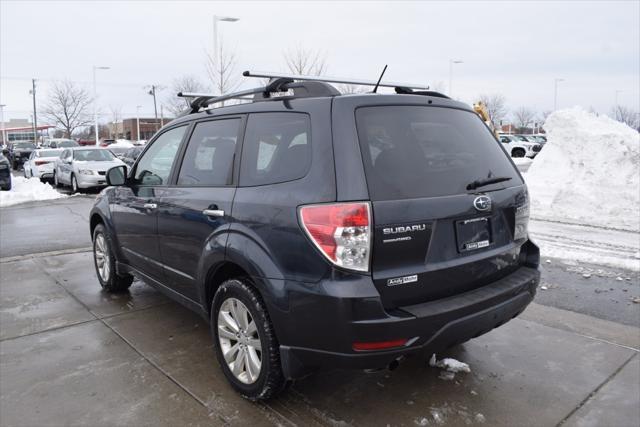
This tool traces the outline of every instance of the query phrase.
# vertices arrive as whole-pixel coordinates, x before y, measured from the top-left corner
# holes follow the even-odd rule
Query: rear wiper
[[[471,190],[491,184],[498,183],[510,180],[513,179],[510,177],[492,177],[494,178],[489,178],[476,180],[471,183],[467,185],[466,189]]]

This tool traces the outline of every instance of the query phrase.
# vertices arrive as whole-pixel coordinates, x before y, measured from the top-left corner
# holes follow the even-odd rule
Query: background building
[[[34,141],[33,123],[26,119],[11,119],[7,122],[0,123],[0,127],[3,131],[0,132],[0,143],[4,144],[8,142],[25,140],[30,141]],[[39,141],[44,136],[48,136],[48,129],[56,127],[51,125],[39,125],[36,130]]]
[[[164,124],[168,123],[171,119],[163,118],[165,119],[159,118],[158,119],[152,118],[140,118],[140,137],[137,133],[137,118],[127,118],[122,121],[122,137],[125,139],[134,141],[139,140],[149,140]]]

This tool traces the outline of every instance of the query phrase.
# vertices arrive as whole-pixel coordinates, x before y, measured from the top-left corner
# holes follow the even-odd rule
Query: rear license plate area
[[[465,252],[472,251],[488,247],[491,243],[491,226],[489,217],[482,217],[476,218],[455,221],[457,245],[459,252]]]

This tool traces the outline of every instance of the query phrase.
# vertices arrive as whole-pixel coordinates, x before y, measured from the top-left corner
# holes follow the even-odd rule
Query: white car
[[[500,134],[499,139],[508,153],[513,157],[525,157],[533,158],[540,152],[541,146],[540,144],[521,140],[513,135],[504,134]]]
[[[23,165],[23,170],[25,178],[39,178],[40,180],[53,179],[53,172],[56,159],[59,157],[63,150],[64,149],[38,149],[33,151],[27,161]]]
[[[57,188],[63,185],[69,185],[72,189],[74,193],[81,189],[96,187],[106,186],[106,172],[111,168],[117,166],[125,165],[125,163],[115,157],[113,153],[107,149],[96,147],[74,147],[65,149],[56,161],[54,171],[54,182]]]

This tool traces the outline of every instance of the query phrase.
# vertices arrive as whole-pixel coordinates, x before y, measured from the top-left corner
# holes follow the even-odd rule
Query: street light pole
[[[460,64],[464,62],[461,60],[456,60],[450,59],[449,62],[449,95],[452,99],[453,97],[452,84],[453,64]]]
[[[219,66],[222,60],[221,56],[221,52],[219,52],[218,45],[218,22],[235,22],[239,21],[239,18],[231,17],[226,17],[214,15],[213,18],[213,62],[214,70]]]
[[[37,129],[37,125],[36,104],[36,80],[32,78],[32,90],[29,92],[32,94],[33,106],[33,125],[34,139],[34,143],[37,144],[38,140]]]
[[[98,121],[97,106],[97,99],[96,70],[107,70],[111,67],[101,66],[93,66],[93,94],[94,98],[93,100],[94,112],[93,110],[94,116],[94,122],[95,144],[96,146],[99,145]],[[68,136],[71,137],[71,135]]]
[[[153,96],[154,107],[155,119],[155,127],[156,133],[158,130],[158,116],[156,98],[156,87],[155,85],[151,85],[151,89],[148,93]]]
[[[0,104],[0,125],[3,127],[1,128],[2,134],[2,144],[6,144],[7,143],[6,138],[5,128],[4,119],[4,115],[3,110],[6,105],[7,104]]]
[[[557,109],[557,105],[558,89],[558,83],[564,81],[564,79],[560,78],[556,78],[554,81],[554,111],[558,110]]]
[[[140,113],[139,115],[140,108],[143,106],[137,105],[139,106],[136,106],[137,119],[136,117],[137,123],[137,141],[139,141],[141,140],[140,135]]]

